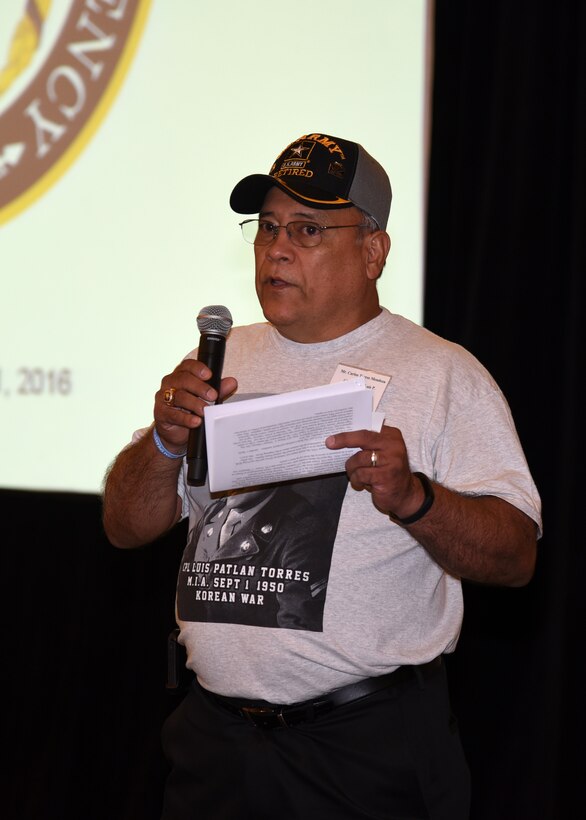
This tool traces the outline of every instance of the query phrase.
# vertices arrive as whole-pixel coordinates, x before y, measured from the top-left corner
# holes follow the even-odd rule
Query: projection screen
[[[385,307],[421,322],[426,168],[429,4],[422,0],[338,0],[334,3],[291,5],[239,0],[148,0],[2,0],[0,7],[0,273],[2,285],[0,392],[2,427],[0,487],[98,493],[108,465],[137,428],[150,424],[154,394],[161,380],[200,339],[195,317],[204,305],[227,305],[237,325],[263,320],[253,288],[253,249],[244,243],[227,199],[235,183],[248,173],[266,172],[284,147],[302,134],[320,132],[358,141],[388,170],[394,193],[388,230],[393,247],[378,290]]]

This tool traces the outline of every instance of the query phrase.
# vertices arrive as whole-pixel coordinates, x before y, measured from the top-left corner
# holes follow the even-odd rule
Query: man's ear
[[[370,279],[378,279],[382,272],[391,246],[391,240],[389,234],[384,231],[377,231],[366,236],[366,252],[367,274]]]

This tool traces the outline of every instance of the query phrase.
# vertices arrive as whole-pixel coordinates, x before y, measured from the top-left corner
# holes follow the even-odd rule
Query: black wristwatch
[[[394,522],[404,526],[412,524],[420,520],[429,510],[433,504],[435,497],[431,482],[425,474],[420,472],[414,472],[413,475],[417,476],[421,483],[425,493],[425,498],[420,508],[410,516],[404,518],[400,518],[389,512],[389,518]]]

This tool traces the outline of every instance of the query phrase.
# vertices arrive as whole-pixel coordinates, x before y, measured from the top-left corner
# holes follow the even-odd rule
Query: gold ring
[[[165,390],[163,396],[164,403],[171,407],[174,403],[174,398],[176,389],[172,387]]]
[[[376,468],[378,460],[377,452],[373,450],[371,454],[371,466]]]

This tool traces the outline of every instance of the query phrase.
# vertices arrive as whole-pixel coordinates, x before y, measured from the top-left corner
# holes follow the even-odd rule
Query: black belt
[[[222,696],[199,687],[206,694],[219,705],[228,711],[246,719],[256,726],[265,729],[291,727],[304,722],[310,722],[340,706],[357,701],[384,689],[399,687],[408,683],[417,683],[423,688],[425,679],[429,677],[441,667],[442,660],[440,656],[427,663],[414,666],[401,666],[393,672],[385,675],[366,679],[343,687],[315,700],[286,705],[273,704],[263,701],[254,701]]]

